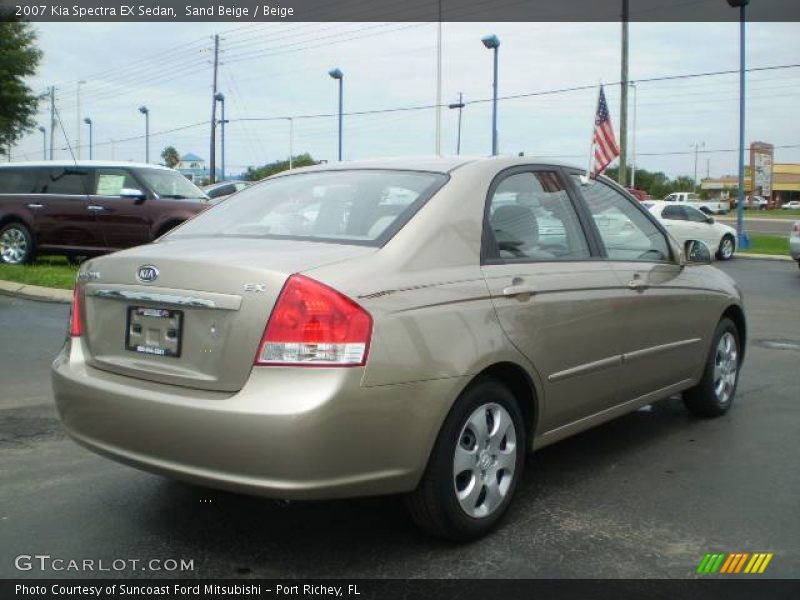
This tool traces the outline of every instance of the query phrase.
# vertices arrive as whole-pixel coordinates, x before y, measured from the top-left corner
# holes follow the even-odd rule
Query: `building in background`
[[[791,200],[800,200],[800,163],[774,163],[772,167],[772,187],[771,192],[767,198],[772,204],[777,207]],[[720,178],[704,179],[701,184],[701,189],[707,192],[710,199],[729,199],[735,201],[737,195],[738,179],[737,175],[727,175]],[[749,195],[753,189],[752,169],[748,166],[745,173],[745,193]]]
[[[180,157],[180,161],[176,167],[179,172],[198,185],[204,185],[208,183],[210,171],[206,166],[205,159],[193,153],[186,153]],[[222,181],[222,172],[220,168],[215,168],[216,174],[215,180]]]

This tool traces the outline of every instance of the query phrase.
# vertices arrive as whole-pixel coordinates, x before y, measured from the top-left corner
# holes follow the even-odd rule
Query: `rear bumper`
[[[255,367],[245,387],[236,393],[210,392],[150,382],[101,371],[86,364],[80,340],[67,345],[53,364],[52,378],[56,403],[67,433],[89,449],[138,468],[211,487],[284,499],[319,499],[396,493],[412,490],[419,481],[440,426],[462,384],[460,377],[397,385],[361,387],[363,369]]]

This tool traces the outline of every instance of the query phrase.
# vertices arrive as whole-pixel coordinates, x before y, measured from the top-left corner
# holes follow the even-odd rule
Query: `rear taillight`
[[[264,332],[255,361],[256,365],[360,366],[365,364],[372,330],[372,319],[369,313],[349,298],[319,282],[301,275],[293,275],[287,281],[277,301]]]
[[[70,337],[80,337],[82,334],[82,326],[80,306],[80,289],[77,284],[74,289],[70,315]]]

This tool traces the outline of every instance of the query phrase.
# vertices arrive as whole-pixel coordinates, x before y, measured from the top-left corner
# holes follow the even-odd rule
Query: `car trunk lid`
[[[97,368],[128,376],[170,384],[220,391],[236,391],[243,386],[250,372],[266,323],[285,282],[291,274],[375,252],[373,247],[296,241],[243,238],[204,238],[176,239],[132,249],[87,262],[82,269],[84,329],[89,364]]]

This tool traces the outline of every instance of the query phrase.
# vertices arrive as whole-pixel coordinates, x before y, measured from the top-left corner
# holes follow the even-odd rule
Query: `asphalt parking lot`
[[[800,272],[794,262],[737,259],[721,267],[738,281],[744,291],[751,338],[734,408],[723,419],[695,420],[686,413],[678,399],[669,399],[550,447],[532,456],[511,510],[499,530],[479,542],[459,546],[426,538],[413,527],[398,497],[279,505],[266,500],[203,489],[169,481],[108,461],[80,448],[62,434],[50,396],[49,365],[64,337],[68,307],[0,296],[0,577],[84,576],[293,577],[584,577],[692,578],[706,552],[774,552],[774,557],[763,577],[797,577],[800,573],[800,337]],[[192,559],[195,568],[186,574],[132,570],[93,573],[16,571],[13,558],[21,554],[43,554],[66,559]]]
[[[779,235],[788,237],[794,222],[794,219],[787,219],[753,216],[751,211],[745,214],[745,231],[751,234],[758,234]],[[732,212],[724,217],[715,217],[716,220],[732,227],[736,228],[736,213]]]

